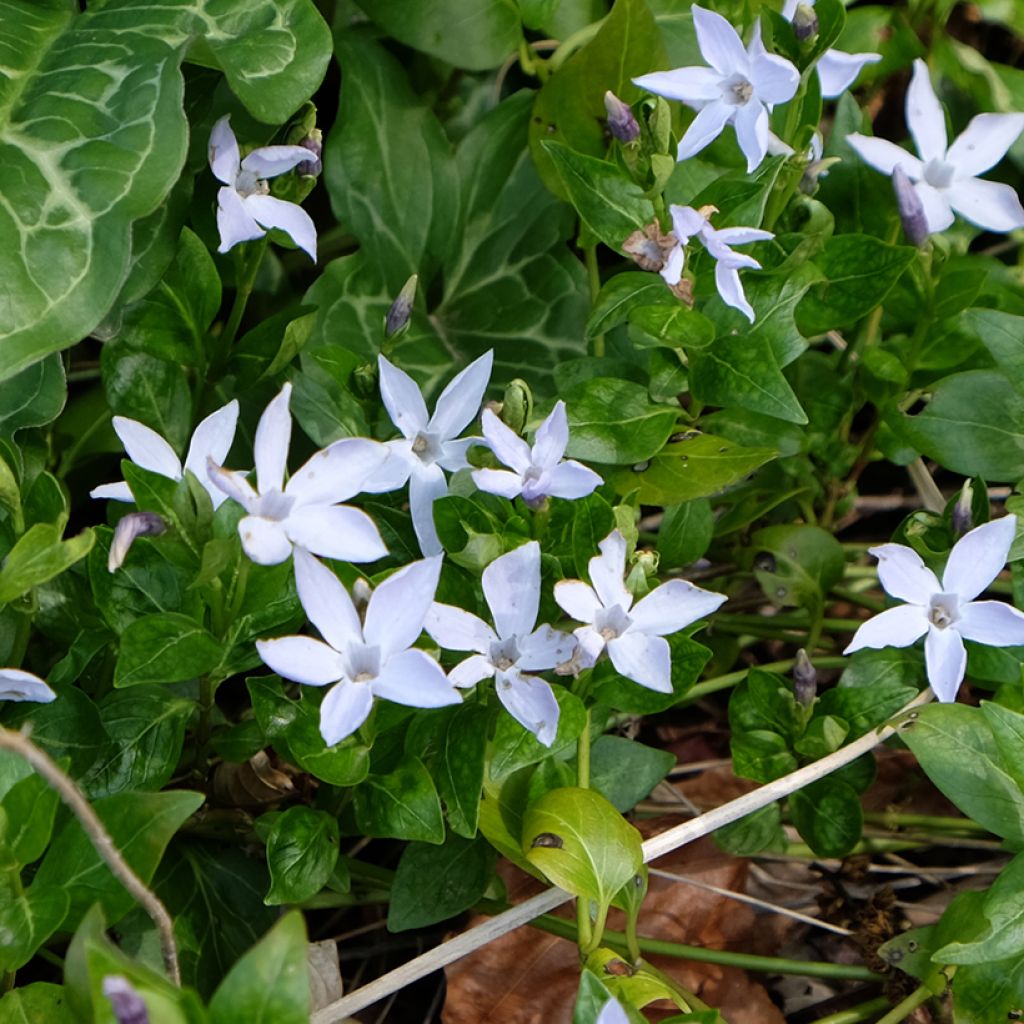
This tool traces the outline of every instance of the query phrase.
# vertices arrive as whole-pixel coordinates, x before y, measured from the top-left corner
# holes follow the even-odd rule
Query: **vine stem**
[[[452,963],[521,926],[569,901],[571,895],[553,887],[451,939],[326,1006],[312,1015],[310,1024],[339,1024],[352,1015],[427,975]],[[868,733],[830,755],[693,819],[668,830],[643,842],[644,863],[654,860],[799,790],[855,760],[895,733],[903,721],[898,721]],[[925,689],[894,716],[894,721],[933,699],[931,689]]]
[[[44,751],[31,741],[27,733],[0,728],[0,748],[19,754],[55,790],[80,823],[95,850],[117,879],[152,920],[158,932],[165,969],[172,982],[180,986],[180,973],[172,920],[162,902],[142,881],[122,856],[97,814],[73,781]]]

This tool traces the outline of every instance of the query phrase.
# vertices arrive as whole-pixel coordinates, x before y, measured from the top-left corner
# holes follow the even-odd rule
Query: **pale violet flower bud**
[[[816,66],[822,97],[835,99],[850,87],[866,65],[876,63],[882,59],[880,54],[868,52],[852,54],[830,48],[818,60]],[[781,15],[792,23],[797,40],[803,41],[818,33],[818,19],[814,9],[814,0],[785,0]]]
[[[408,327],[418,284],[418,275],[413,274],[406,282],[390,307],[386,315],[384,333],[387,338],[392,339]]]
[[[797,701],[804,706],[809,706],[816,697],[818,680],[817,671],[808,656],[806,650],[802,649],[798,650],[792,673],[794,681],[794,694]]]
[[[115,529],[108,555],[108,571],[113,572],[121,567],[135,539],[141,536],[159,536],[167,530],[167,524],[159,514],[148,512],[128,513],[119,520]]]
[[[1009,515],[971,530],[954,545],[940,581],[911,548],[891,542],[868,550],[878,559],[878,578],[887,593],[905,603],[881,612],[859,627],[844,655],[864,648],[907,647],[925,636],[925,660],[928,680],[939,702],[952,702],[965,675],[967,659],[964,640],[995,647],[1024,645],[1024,614],[1005,602],[975,600],[992,582],[1004,566],[1016,532],[1016,516]]]
[[[56,694],[44,680],[32,673],[17,668],[1,668],[0,673],[0,700],[8,700],[17,702],[28,701],[43,703],[48,703],[56,699]]]
[[[322,171],[322,130],[313,127],[308,135],[299,141],[298,145],[309,151],[311,157],[296,165],[295,169],[297,174],[304,176],[319,176]]]
[[[126,977],[119,975],[106,975],[102,982],[102,992],[111,1005],[117,1024],[151,1024],[148,1010],[142,998]]]
[[[631,109],[626,103],[609,90],[604,93],[604,103],[607,115],[607,123],[610,134],[624,145],[631,144],[639,138],[640,128],[636,118]]]
[[[951,524],[954,535],[958,538],[967,533],[973,525],[973,513],[972,509],[973,499],[973,483],[968,479],[964,484],[952,511]]]
[[[983,113],[975,116],[953,143],[948,145],[945,116],[930,81],[927,65],[917,58],[906,99],[906,118],[919,158],[887,140],[851,133],[846,140],[863,160],[878,171],[892,175],[897,167],[902,167],[923,207],[929,233],[942,232],[951,226],[956,213],[980,228],[995,232],[1008,232],[1024,227],[1024,209],[1014,189],[1006,184],[984,180],[978,177],[999,162],[1024,129],[1024,113]]]
[[[803,2],[797,4],[795,12],[792,18],[794,33],[799,42],[805,42],[818,34],[819,28],[819,23],[817,15],[813,7]]]
[[[905,235],[912,244],[919,247],[925,243],[929,236],[928,223],[923,203],[902,166],[898,165],[893,168],[892,183],[899,213]]]

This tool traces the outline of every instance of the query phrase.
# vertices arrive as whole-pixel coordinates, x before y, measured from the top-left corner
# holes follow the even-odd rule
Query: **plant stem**
[[[710,694],[735,685],[745,679],[749,670],[743,669],[697,683],[684,695],[681,703],[692,703]],[[821,669],[846,667],[848,659],[841,657],[821,657],[813,659],[815,668]],[[795,664],[795,658],[782,661],[756,666],[765,671],[783,673],[791,670]]]
[[[104,825],[75,783],[44,751],[32,742],[26,732],[18,732],[0,728],[0,749],[8,750],[24,758],[41,777],[55,790],[77,819],[96,852],[136,902],[140,904],[154,923],[158,933],[165,968],[170,979],[176,985],[180,985],[180,973],[172,920],[162,902],[142,881],[126,861],[115,845]]]
[[[591,293],[591,303],[595,300],[601,289],[600,273],[597,258],[595,244],[584,248],[585,261]],[[605,335],[601,333],[594,336],[592,343],[592,353],[595,358],[602,358],[605,354]]]
[[[601,930],[590,919],[590,899],[577,896],[576,906],[577,922],[576,933],[577,943],[583,956],[588,955],[600,940],[604,922],[604,914],[600,922]],[[592,715],[590,707],[587,707],[584,726],[577,743],[577,784],[579,788],[588,789],[590,785],[590,732]]]
[[[811,1024],[858,1024],[869,1019],[879,1012],[889,1009],[891,1005],[890,1001],[884,997],[880,997],[818,1019]]]
[[[932,998],[936,994],[927,986],[923,984],[878,1020],[877,1024],[898,1024],[904,1020],[917,1008]]]
[[[249,299],[268,244],[268,235],[264,237],[248,248],[240,251],[237,266],[236,288],[232,306],[225,326],[220,338],[220,350],[216,370],[221,372],[226,365]]]
[[[968,831],[989,834],[987,829],[971,820],[966,818],[884,811],[886,812],[864,812],[865,822],[882,824],[885,828],[896,829],[915,826],[943,831]]]

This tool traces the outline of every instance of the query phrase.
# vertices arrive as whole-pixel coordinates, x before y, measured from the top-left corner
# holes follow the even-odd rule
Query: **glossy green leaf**
[[[819,857],[843,857],[851,851],[859,840],[863,826],[863,812],[858,795],[854,789],[844,782],[826,778],[808,785],[792,794],[788,800],[793,822],[801,836]]]
[[[779,605],[800,605],[815,611],[820,608],[827,592],[841,580],[845,565],[844,553],[840,544],[831,533],[821,528],[807,525],[766,527],[751,536],[754,574],[768,598]]]
[[[92,529],[86,529],[71,539],[63,540],[57,527],[50,524],[36,524],[22,536],[8,554],[0,571],[0,605],[11,602],[36,586],[53,578],[86,556],[94,544],[95,535]]]
[[[449,826],[457,835],[471,839],[476,835],[485,770],[485,761],[490,715],[486,708],[470,703],[464,703],[456,708],[446,723],[433,770],[439,794],[444,802]]]
[[[0,839],[16,863],[23,865],[31,864],[43,854],[49,842],[53,829],[59,798],[57,792],[39,775],[33,774],[13,785],[4,796],[0,806],[4,814],[0,818],[5,824],[5,828],[0,835]]]
[[[539,762],[550,755],[557,755],[572,749],[584,726],[586,719],[586,712],[582,701],[564,687],[556,686],[554,690],[560,709],[559,720],[555,738],[549,748],[541,745],[534,735],[503,711],[499,714],[494,734],[490,756],[489,773],[493,780],[500,781],[522,767]]]
[[[271,877],[271,886],[265,898],[266,904],[301,903],[315,895],[323,888],[333,872],[338,855],[338,825],[336,819],[325,812],[299,805],[287,809],[275,819],[266,842],[267,861]]]
[[[16,430],[26,427],[40,426],[50,422],[59,415],[65,404],[67,392],[63,362],[55,353],[12,375],[0,373],[0,435],[11,436]]]
[[[363,834],[370,836],[415,840],[435,844],[443,843],[445,834],[440,802],[431,776],[420,760],[413,758],[406,760],[397,770],[385,775],[369,775],[354,792],[356,822]]]
[[[711,503],[705,499],[696,499],[685,503],[671,505],[666,508],[658,531],[657,548],[662,569],[680,568],[691,564],[704,555],[711,541],[714,524]]]
[[[208,632],[187,616],[165,613],[141,618],[132,623],[122,634],[118,659],[113,684],[120,688],[149,684],[171,683],[196,678],[209,672],[218,665],[223,655],[222,645]]]
[[[618,811],[625,813],[631,810],[653,790],[675,764],[675,755],[619,736],[607,735],[598,738],[591,747],[590,783],[592,788],[601,793]]]
[[[1021,760],[1021,753],[1024,749],[1024,714],[990,701],[984,701],[980,706],[986,722],[993,734],[996,744],[1008,773],[1024,791],[1024,765]]]
[[[594,694],[598,702],[621,712],[640,715],[656,714],[678,704],[697,680],[711,656],[711,650],[680,632],[667,637],[670,648],[672,693],[667,694],[648,689],[616,673],[610,661],[598,662],[592,678]]]
[[[798,766],[797,759],[791,751],[788,739],[776,732],[766,729],[755,729],[747,731],[733,731],[730,738],[730,747],[733,763],[733,770],[738,777],[751,779],[763,783],[773,781],[795,770]]]
[[[616,274],[606,281],[595,299],[586,326],[586,336],[590,338],[602,333],[626,321],[634,309],[650,306],[661,308],[660,304],[665,303],[670,295],[665,284],[657,274],[632,271]]]
[[[726,851],[737,856],[754,856],[761,853],[776,853],[785,851],[787,844],[787,838],[782,825],[781,809],[779,803],[772,803],[735,822],[714,832],[716,842]]]
[[[71,1009],[63,986],[46,982],[34,982],[10,991],[0,999],[0,1020],[8,1021],[12,1024],[78,1024]]]
[[[887,681],[880,671],[874,678],[879,681],[863,685],[853,686],[843,684],[829,689],[822,693],[815,707],[815,715],[830,715],[839,717],[849,725],[849,739],[857,738],[873,728],[880,726],[904,707],[918,692],[917,688]]]

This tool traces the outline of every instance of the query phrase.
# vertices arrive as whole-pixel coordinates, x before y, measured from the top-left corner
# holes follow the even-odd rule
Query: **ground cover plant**
[[[8,0],[0,9],[0,230],[5,252],[0,367],[0,1022],[142,1024],[391,1020],[851,1024],[861,1021],[994,1024],[1024,1015],[1024,496],[1023,81],[1020,0],[895,5],[604,0]]]

